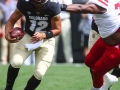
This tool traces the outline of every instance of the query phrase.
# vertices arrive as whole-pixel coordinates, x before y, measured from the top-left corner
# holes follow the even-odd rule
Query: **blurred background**
[[[83,62],[84,58],[84,38],[83,36],[82,38],[83,34],[82,30],[80,30],[79,25],[82,24],[82,18],[81,14],[79,14],[71,13],[70,15],[71,29],[71,38],[70,36],[71,40],[72,49],[73,59],[73,63],[83,63],[84,61]],[[57,60],[58,63],[62,63],[66,61],[65,58],[63,51],[62,47],[63,48],[62,38],[61,40],[61,37],[59,43],[61,44],[58,45]],[[79,3],[86,3],[87,0],[72,0],[73,5],[74,4]]]
[[[71,62],[68,63],[83,63],[84,61],[85,54],[84,51],[84,41],[86,40],[87,43],[87,39],[84,38],[84,34],[83,30],[82,30],[80,25],[83,23],[83,18],[81,14],[69,13],[70,17],[69,15],[70,23],[70,37],[66,38],[71,40],[71,43],[70,41],[72,55],[70,55],[71,59]],[[11,15],[12,9],[9,14],[5,15],[7,11],[5,11],[5,8],[10,8],[11,4],[13,9],[13,5],[13,4],[8,3],[12,1],[18,2],[17,1],[17,0],[0,0],[0,55],[1,64],[5,65],[9,63],[11,59],[11,56],[12,52],[10,43],[9,43],[5,46],[2,40],[4,36],[4,33],[3,24],[4,26],[7,21],[8,18]],[[63,49],[64,44],[63,43],[64,36],[63,38],[62,35],[60,35],[58,40],[57,49],[55,56],[53,64],[54,63],[67,63],[66,56],[66,54],[64,52],[65,47],[67,47],[66,45]],[[34,51],[33,54],[26,60],[25,65],[35,64],[34,63]],[[78,3],[85,3],[88,1],[86,0],[72,0],[72,2],[73,4]],[[21,19],[21,25],[17,25],[23,28],[24,29],[25,22],[25,18],[23,16]],[[3,58],[7,58],[3,60],[2,56],[4,51],[4,50],[8,50],[5,53],[7,54],[3,56],[5,57]],[[2,5],[1,3],[4,1],[6,2],[6,5]],[[84,24],[84,27],[88,26],[86,25],[88,24]],[[68,0],[64,0],[65,2],[70,1]],[[66,19],[62,19],[63,22]],[[66,51],[66,53],[69,53],[69,51]],[[14,4],[15,7],[17,5],[15,4]],[[6,21],[6,22],[3,21],[5,21],[4,19],[6,19]],[[66,36],[68,35],[67,33]],[[4,6],[4,10],[3,8]],[[15,9],[14,7],[13,11],[14,9]],[[5,17],[6,15],[7,17]],[[85,20],[85,17],[84,18]],[[6,49],[3,49],[4,48]]]
[[[41,84],[36,90],[49,90],[57,90],[90,90],[92,86],[92,81],[91,76],[89,72],[89,68],[84,65],[84,59],[86,55],[88,52],[88,44],[89,32],[91,29],[91,27],[92,15],[88,14],[77,14],[73,13],[61,12],[60,15],[61,17],[62,31],[61,35],[57,36],[56,39],[56,45],[52,64],[50,68],[46,74],[44,79]],[[4,29],[6,22],[7,24],[8,19],[13,12],[16,8],[16,6],[17,0],[0,0],[0,74],[0,90],[4,90],[3,89],[5,86],[6,81],[5,83],[7,72],[9,62],[10,64],[12,53],[12,51],[14,44],[9,43],[5,40],[4,35]],[[14,90],[23,90],[24,86],[34,70],[33,71],[34,59],[34,51],[26,60],[23,67],[21,67],[25,69],[21,69],[20,72],[18,79],[15,83]],[[58,0],[59,3],[64,4],[74,4],[81,3],[83,4],[87,2],[87,0]],[[24,31],[25,21],[26,21],[24,15],[17,23],[16,21],[15,27],[21,27]],[[118,90],[120,89],[119,86],[120,83],[119,82],[111,87],[114,90]]]

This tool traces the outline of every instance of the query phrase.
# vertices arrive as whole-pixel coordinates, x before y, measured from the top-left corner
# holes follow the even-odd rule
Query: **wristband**
[[[66,11],[67,5],[65,4],[60,4],[61,11]]]
[[[45,34],[46,34],[46,38],[50,38],[53,37],[53,32],[51,31],[46,31]]]

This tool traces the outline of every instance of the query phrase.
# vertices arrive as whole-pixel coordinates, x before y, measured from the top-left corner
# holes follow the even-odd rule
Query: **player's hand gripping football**
[[[10,37],[10,33],[12,30],[6,34],[5,35],[6,40],[11,43],[15,43],[20,41],[16,38],[12,38]]]
[[[35,32],[31,39],[31,42],[34,43],[35,43],[43,39],[44,38],[44,34],[46,33]]]
[[[23,29],[19,27],[17,27],[13,28],[10,32],[7,33],[5,37],[10,43],[15,43],[20,41],[18,40],[20,40],[24,37],[24,33],[25,34]]]

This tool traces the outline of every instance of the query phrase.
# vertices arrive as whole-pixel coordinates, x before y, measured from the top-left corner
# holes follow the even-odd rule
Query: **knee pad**
[[[14,55],[11,62],[12,67],[16,68],[20,68],[22,66],[23,62],[23,59],[20,55],[16,54],[18,55]]]
[[[45,74],[45,72],[41,70],[36,70],[34,74],[34,75],[36,79],[41,80]]]

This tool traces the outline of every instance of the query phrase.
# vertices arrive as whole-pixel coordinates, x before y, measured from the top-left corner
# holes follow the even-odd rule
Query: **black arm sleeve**
[[[95,22],[94,21],[93,19],[91,27],[92,29],[93,30],[97,32],[98,33],[99,33],[98,30],[98,28]]]
[[[22,1],[24,0],[18,0],[17,5],[17,10],[18,8],[21,12],[22,8]]]

